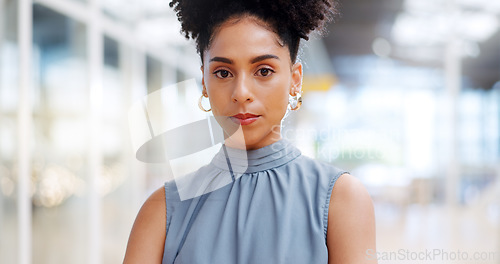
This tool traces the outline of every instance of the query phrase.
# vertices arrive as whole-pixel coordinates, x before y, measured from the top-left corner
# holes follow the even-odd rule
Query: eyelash
[[[218,70],[212,73],[218,78],[223,79],[230,77],[228,76],[229,77],[221,77],[217,75],[222,72],[227,72],[228,74],[229,75],[233,75],[227,70],[222,69]]]
[[[260,75],[263,77],[267,77],[275,73],[276,72],[272,69],[267,67],[262,67],[264,68],[260,68],[257,72],[261,72],[263,70],[267,70],[269,72],[268,75],[264,76],[265,75]]]
[[[217,78],[224,79],[229,77],[233,75],[232,74],[230,71],[223,69],[219,69],[221,70],[214,71],[213,73]],[[267,67],[264,67],[257,70],[257,73],[262,72],[264,70],[265,70],[269,71],[267,75],[258,75],[262,77],[267,77],[275,73],[276,72],[272,69]],[[223,77],[217,76],[222,72],[227,72],[228,74],[228,76],[227,77]]]

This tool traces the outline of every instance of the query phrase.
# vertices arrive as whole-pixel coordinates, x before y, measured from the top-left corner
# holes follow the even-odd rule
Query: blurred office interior
[[[364,183],[374,200],[377,225],[377,250],[380,254],[405,250],[411,252],[438,249],[448,252],[478,253],[474,263],[500,263],[500,1],[472,0],[351,0],[341,2],[341,15],[329,28],[327,38],[314,37],[302,46],[301,59],[305,66],[303,107],[285,119],[283,136],[297,145],[304,154],[347,169]],[[137,160],[131,141],[131,129],[128,113],[132,106],[145,96],[177,82],[193,79],[200,83],[200,63],[193,44],[179,33],[180,26],[166,0],[0,0],[0,263],[68,263],[81,264],[117,263],[122,261],[131,227],[139,208],[151,192],[160,187],[166,179],[167,163],[148,164]],[[198,94],[192,97],[181,88],[166,101],[182,102],[186,109],[172,114],[188,117],[200,111],[197,107]],[[468,260],[435,258],[424,261],[417,259],[389,259],[378,263],[472,263]]]

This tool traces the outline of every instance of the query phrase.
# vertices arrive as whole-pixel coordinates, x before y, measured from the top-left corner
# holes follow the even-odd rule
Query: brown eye
[[[268,68],[261,68],[263,69],[259,69],[259,72],[258,70],[260,76],[264,76],[265,77],[271,75],[271,73],[274,73],[274,71]]]
[[[226,70],[219,70],[213,73],[219,78],[226,78],[230,76],[230,72]]]

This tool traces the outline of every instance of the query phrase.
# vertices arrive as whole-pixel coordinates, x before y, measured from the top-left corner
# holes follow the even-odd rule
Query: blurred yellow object
[[[303,91],[328,91],[332,86],[338,82],[338,79],[332,74],[308,74],[303,76],[303,83],[302,87]]]

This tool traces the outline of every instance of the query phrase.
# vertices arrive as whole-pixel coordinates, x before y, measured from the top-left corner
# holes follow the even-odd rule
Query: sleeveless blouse
[[[162,264],[199,264],[203,263],[230,264],[260,264],[264,263],[309,264],[325,264],[329,261],[326,240],[328,213],[331,193],[336,180],[345,172],[331,165],[305,156],[287,140],[282,139],[272,144],[256,150],[240,150],[223,145],[210,163],[185,176],[188,181],[177,179],[165,182],[167,222],[166,220],[166,237]],[[190,183],[199,186],[186,188]]]

